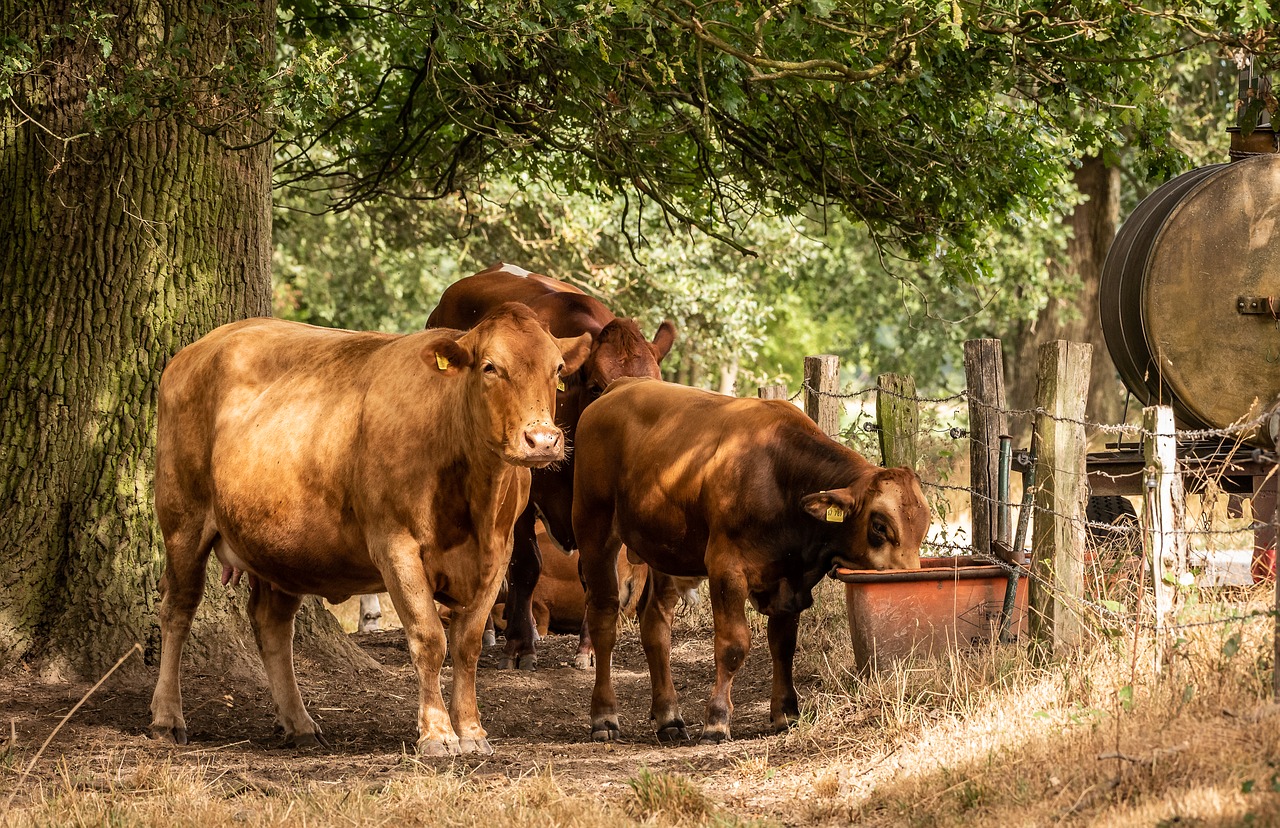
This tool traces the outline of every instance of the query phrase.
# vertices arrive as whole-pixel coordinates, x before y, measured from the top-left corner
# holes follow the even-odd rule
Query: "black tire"
[[[1127,498],[1116,495],[1107,496],[1090,496],[1086,504],[1087,540],[1090,546],[1094,547],[1124,545],[1128,544],[1130,538],[1136,538],[1136,529],[1138,525],[1138,516],[1135,508]],[[1106,524],[1112,528],[1098,524]]]

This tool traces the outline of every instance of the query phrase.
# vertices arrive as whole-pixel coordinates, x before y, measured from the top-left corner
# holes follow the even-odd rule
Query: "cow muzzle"
[[[564,439],[562,430],[551,423],[538,423],[525,427],[521,433],[514,454],[514,459],[518,464],[540,467],[562,460],[564,456]]]

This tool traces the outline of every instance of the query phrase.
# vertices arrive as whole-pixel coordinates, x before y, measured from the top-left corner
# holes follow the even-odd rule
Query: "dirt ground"
[[[331,743],[330,750],[282,748],[273,729],[273,707],[266,686],[237,686],[224,677],[183,672],[184,705],[191,743],[177,747],[146,738],[151,685],[104,687],[88,700],[55,738],[32,775],[48,779],[66,767],[92,772],[104,762],[119,762],[128,755],[202,766],[206,773],[249,789],[276,792],[301,780],[340,783],[379,782],[421,768],[413,757],[417,690],[402,629],[353,634],[360,646],[382,665],[381,671],[325,671],[301,657],[296,668],[303,697]],[[614,674],[624,739],[614,744],[596,744],[589,739],[588,708],[593,673],[572,667],[577,636],[551,635],[540,642],[538,671],[525,672],[496,669],[502,642],[483,653],[478,683],[482,722],[497,753],[491,757],[421,760],[429,764],[458,767],[471,775],[515,778],[551,766],[562,788],[600,794],[624,785],[642,767],[699,777],[762,755],[771,764],[789,759],[783,737],[771,735],[768,724],[769,658],[762,636],[735,682],[734,741],[721,746],[660,746],[648,718],[649,684],[643,653],[634,628],[619,637]],[[0,714],[6,732],[13,720],[23,762],[86,691],[87,685],[46,685],[24,676],[0,677]],[[685,718],[696,739],[714,675],[710,636],[686,637],[672,648],[673,668]],[[749,813],[769,816],[770,802],[738,802]],[[801,695],[816,677],[796,676]],[[451,684],[451,668],[446,664],[443,678],[446,694]]]

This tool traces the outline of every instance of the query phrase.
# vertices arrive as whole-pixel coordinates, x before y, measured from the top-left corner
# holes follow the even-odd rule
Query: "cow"
[[[632,319],[617,318],[602,302],[563,282],[502,262],[484,271],[462,279],[447,288],[427,321],[428,326],[469,328],[491,308],[508,300],[523,303],[532,309],[556,337],[568,337],[590,332],[593,338],[590,353],[577,372],[566,376],[557,397],[556,421],[572,447],[574,430],[584,408],[618,377],[660,377],[659,365],[674,343],[675,327],[669,320],[660,325],[651,343]],[[535,521],[540,515],[554,544],[568,553],[576,548],[571,519],[574,466],[571,454],[565,462],[534,471],[529,507],[518,519],[508,583],[506,640],[502,668],[536,669],[536,656],[534,623],[530,598],[544,565],[536,536]]]
[[[574,664],[584,670],[593,664],[594,652],[585,628],[585,592],[580,578],[577,551],[566,556],[556,549],[543,528],[539,526],[537,533],[543,564],[541,575],[532,593],[532,610],[535,628],[540,638],[551,632],[579,634],[580,640]],[[634,614],[646,582],[648,568],[642,563],[633,563],[624,547],[615,558],[618,574],[620,612],[624,615]]]
[[[431,330],[405,335],[325,329],[274,319],[251,319],[220,327],[175,355],[160,380],[154,504],[167,551],[161,586],[162,666],[151,702],[153,736],[186,743],[180,688],[180,655],[205,584],[205,565],[212,550],[227,571],[249,574],[248,612],[286,741],[300,747],[327,743],[300,697],[292,660],[293,620],[303,595],[316,594],[336,603],[353,594],[387,591],[402,622],[419,683],[418,750],[421,754],[493,753],[477,711],[475,680],[482,630],[508,564],[513,527],[527,500],[531,469],[561,460],[565,449],[564,433],[552,422],[557,382],[580,366],[589,349],[590,335],[555,339],[526,306],[502,305],[470,331]],[[447,636],[455,670],[450,710],[445,710],[439,679],[447,642],[433,598],[457,613]]]
[[[780,732],[798,717],[798,698],[791,675],[800,613],[813,603],[812,589],[837,563],[857,569],[919,568],[919,551],[929,525],[929,513],[918,480],[909,468],[881,468],[827,436],[794,406],[784,401],[738,399],[657,380],[617,380],[581,417],[577,431],[573,520],[587,596],[587,623],[596,650],[594,687],[590,707],[591,735],[596,742],[617,739],[619,730],[610,659],[615,642],[619,600],[615,558],[621,544],[650,567],[648,591],[640,609],[640,631],[651,677],[652,709],[661,742],[688,739],[670,671],[670,629],[677,590],[693,578],[708,578],[715,634],[715,680],[700,741],[713,744],[730,738],[731,686],[750,646],[745,602],[768,618],[767,635],[772,662],[771,725]]]

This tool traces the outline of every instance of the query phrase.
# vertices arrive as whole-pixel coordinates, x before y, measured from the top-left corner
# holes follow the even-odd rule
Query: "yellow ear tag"
[[[557,379],[557,390],[562,392],[566,390],[566,386],[562,379]]]
[[[441,354],[437,352],[436,355],[436,360],[439,370],[446,371],[450,366],[449,360]]]
[[[843,522],[845,517],[845,512],[838,506],[832,505],[827,508],[825,516],[825,520],[829,522]]]

